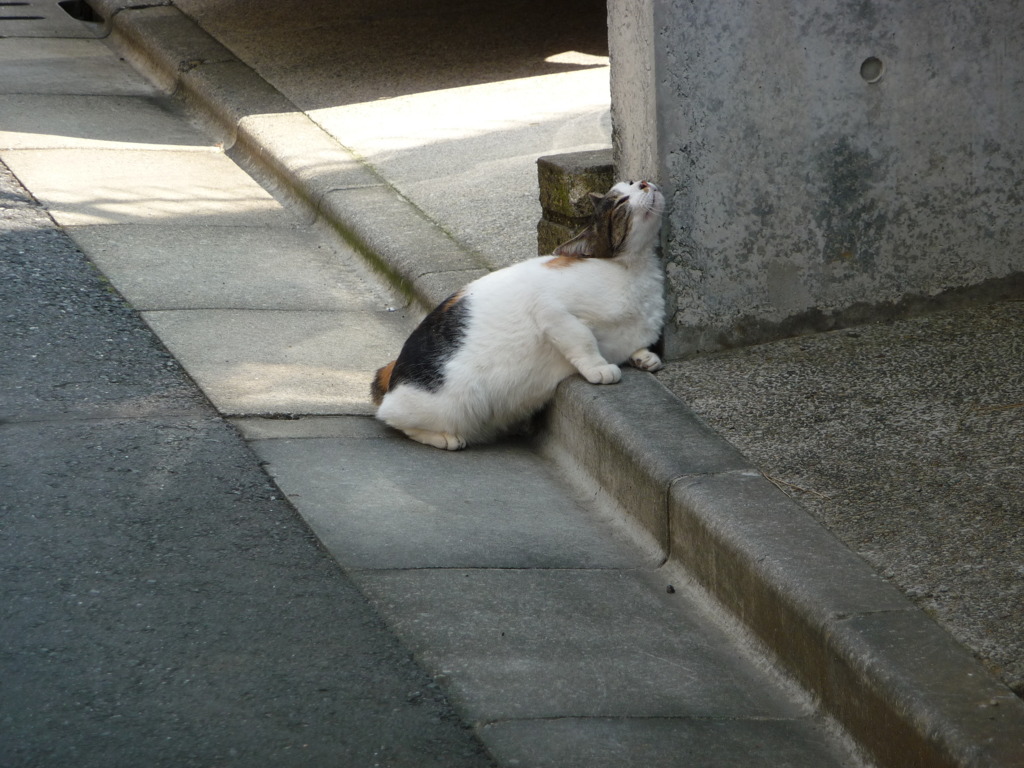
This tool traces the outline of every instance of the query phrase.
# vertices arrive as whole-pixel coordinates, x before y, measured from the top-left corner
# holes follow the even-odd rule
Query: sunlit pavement
[[[354,219],[365,242],[395,254],[418,294],[430,300],[479,271],[532,253],[536,156],[607,144],[606,58],[584,34],[569,42],[552,33],[540,43],[514,33],[530,23],[489,7],[451,33],[465,45],[445,45],[436,27],[452,17],[338,15],[336,5],[275,6],[272,13],[245,15],[237,3],[195,3],[186,8],[261,72],[289,101],[272,92],[238,123],[288,166],[284,182],[261,176],[282,199],[312,188],[313,206],[283,207],[224,160],[215,142],[174,116],[175,109],[94,43],[11,45],[7,65],[36,91],[3,97],[21,105],[4,136],[23,172],[121,293],[137,307],[223,414],[229,414],[315,532],[447,691],[499,760],[510,764],[655,765],[684,753],[731,765],[736,754],[773,753],[772,765],[827,764],[837,753],[807,709],[774,698],[738,651],[725,667],[702,653],[728,640],[703,624],[702,595],[678,572],[657,569],[648,549],[637,549],[601,503],[572,486],[526,445],[510,444],[451,457],[398,440],[366,417],[365,384],[420,310],[373,281],[348,248],[313,225],[340,212]],[[896,655],[899,674],[922,672],[949,650],[928,635],[919,658]],[[34,153],[70,149],[137,151],[131,162],[101,152],[60,156],[67,173],[50,174]],[[864,620],[835,622],[839,635],[873,618],[853,579],[843,616],[861,612]],[[194,58],[180,77],[211,78],[211,70],[242,72],[235,64]],[[368,53],[404,36],[422,38],[423,46],[380,61]],[[908,605],[886,592],[893,621],[879,623],[880,638],[914,616]],[[678,433],[666,440],[641,412],[646,444],[684,453]],[[78,93],[87,122],[53,133],[67,119],[64,90]],[[629,377],[611,396],[623,413],[638,407],[621,399],[654,390]],[[725,463],[742,486],[768,485],[727,455]],[[700,483],[673,483],[673,499],[701,496]],[[736,680],[760,690],[733,712]],[[368,23],[381,38],[367,42],[340,33]],[[824,578],[818,591],[831,594],[827,573],[812,562],[798,567]],[[331,148],[301,121],[331,134],[345,149]],[[174,10],[153,8],[144,13],[158,27]],[[770,698],[782,706],[777,721],[760,709]],[[831,561],[832,579],[841,576],[848,553]],[[254,151],[235,143],[235,157],[250,162]],[[95,100],[96,82],[109,83],[110,95]],[[612,621],[608,607],[637,604]],[[707,480],[729,494],[729,476]],[[58,61],[60,81],[39,65]],[[174,152],[175,162],[152,158],[153,151]],[[494,53],[494,37],[515,43]],[[986,707],[1000,703],[979,686]],[[529,476],[530,494],[516,493]]]

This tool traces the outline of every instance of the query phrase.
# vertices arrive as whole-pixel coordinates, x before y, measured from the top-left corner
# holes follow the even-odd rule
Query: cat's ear
[[[589,195],[596,211],[599,205],[605,196],[594,192],[590,192]]]
[[[560,256],[569,256],[592,257],[595,251],[595,233],[592,227],[588,227],[577,235],[554,249],[553,255]]]

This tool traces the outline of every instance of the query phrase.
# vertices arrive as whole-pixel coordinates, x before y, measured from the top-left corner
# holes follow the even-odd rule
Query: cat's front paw
[[[593,384],[613,384],[620,381],[622,376],[620,368],[616,365],[607,363],[602,365],[598,365],[581,372],[588,381]]]
[[[414,428],[408,428],[403,430],[406,435],[412,439],[423,444],[449,451],[456,451],[464,449],[467,444],[465,439],[458,435],[446,432],[438,432]]]
[[[630,357],[630,363],[635,367],[641,370],[652,372],[660,370],[664,367],[663,362],[657,354],[648,349],[644,348],[633,353]]]

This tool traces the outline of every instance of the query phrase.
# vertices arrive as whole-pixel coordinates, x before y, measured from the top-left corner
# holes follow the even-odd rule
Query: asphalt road
[[[438,687],[411,658],[272,484],[245,443],[217,414],[157,339],[0,164],[0,297],[4,326],[0,347],[0,761],[2,766],[283,766],[298,765],[489,766],[480,743],[455,715]]]

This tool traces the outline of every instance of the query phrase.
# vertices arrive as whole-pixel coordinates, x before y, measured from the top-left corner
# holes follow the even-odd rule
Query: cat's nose
[[[646,181],[640,181],[638,185],[640,189],[645,191],[651,187],[650,183]]]

